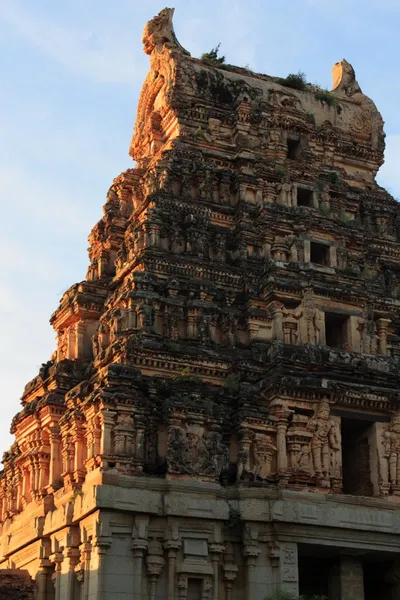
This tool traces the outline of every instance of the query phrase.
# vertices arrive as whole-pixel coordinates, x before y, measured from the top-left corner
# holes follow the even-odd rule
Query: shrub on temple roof
[[[327,90],[319,89],[315,94],[315,99],[319,101],[323,104],[326,104],[331,107],[335,107],[339,115],[341,113],[342,109],[339,102],[338,98],[333,94]]]
[[[225,63],[225,56],[218,56],[220,46],[219,42],[216,47],[210,50],[212,51],[205,53],[204,52],[201,56],[200,60],[207,63],[207,62],[216,65],[221,65]]]
[[[306,77],[305,73],[300,71],[296,74],[290,74],[285,78],[277,78],[277,82],[281,85],[295,89],[302,90],[306,89],[307,85]]]

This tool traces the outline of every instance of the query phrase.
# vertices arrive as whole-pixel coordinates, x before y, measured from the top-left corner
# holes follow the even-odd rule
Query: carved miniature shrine
[[[36,599],[263,600],[278,589],[295,594],[321,594],[332,600],[387,600],[400,597],[400,312],[400,205],[374,181],[384,153],[383,121],[373,102],[362,93],[351,65],[344,60],[334,66],[332,92],[235,67],[212,58],[195,59],[179,45],[172,28],[172,9],[165,9],[145,26],[143,41],[151,66],[142,89],[130,152],[136,166],[115,178],[108,193],[103,216],[90,233],[89,265],[86,280],[67,289],[50,320],[57,334],[57,350],[23,392],[21,409],[11,424],[16,441],[2,459],[0,532],[2,568],[25,569],[35,581]]]

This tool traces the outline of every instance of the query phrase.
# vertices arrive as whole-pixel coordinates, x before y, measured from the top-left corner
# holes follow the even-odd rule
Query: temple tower
[[[332,600],[392,600],[400,597],[400,409],[399,386],[400,336],[400,207],[375,180],[384,152],[383,121],[373,102],[361,92],[351,65],[344,60],[333,67],[334,88],[329,92],[312,86],[298,76],[281,79],[225,64],[211,53],[199,61],[179,45],[172,27],[173,9],[165,9],[147,24],[142,38],[151,66],[142,88],[130,154],[137,165],[115,178],[107,196],[103,216],[91,232],[87,278],[66,291],[50,320],[57,334],[56,352],[24,390],[21,409],[11,424],[16,441],[4,456],[4,469],[0,476],[1,514],[1,568],[26,570],[34,581],[36,600],[243,600],[263,600],[278,590],[293,594],[320,595]]]

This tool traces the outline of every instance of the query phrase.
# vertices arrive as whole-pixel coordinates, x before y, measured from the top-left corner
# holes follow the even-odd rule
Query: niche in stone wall
[[[372,423],[368,421],[351,418],[341,418],[342,454],[343,493],[358,496],[373,496],[373,485],[371,479],[370,448],[370,442],[372,438]]]
[[[310,262],[314,264],[324,265],[325,266],[329,266],[329,249],[330,249],[328,245],[317,242],[310,242]]]
[[[310,189],[299,187],[297,187],[297,206],[309,207],[313,207],[313,191]]]
[[[348,347],[349,337],[349,325],[350,321],[348,315],[344,315],[342,314],[325,312],[325,335],[326,345],[333,348],[339,348],[344,349]]]
[[[300,138],[295,136],[288,136],[287,141],[287,158],[291,160],[295,160],[299,158],[301,153],[301,145]]]

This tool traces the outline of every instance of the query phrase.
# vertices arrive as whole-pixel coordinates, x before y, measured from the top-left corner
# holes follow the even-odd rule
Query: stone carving
[[[264,481],[271,475],[272,471],[273,462],[277,449],[273,442],[271,435],[252,432],[244,438],[238,458],[237,481],[245,480],[249,478],[254,481],[259,480]]]
[[[289,176],[285,175],[283,178],[281,183],[278,189],[279,197],[279,203],[284,205],[290,207],[296,206],[296,196],[295,189],[291,181]]]
[[[313,435],[310,445],[314,472],[317,478],[317,483],[323,487],[330,487],[330,476],[332,474],[332,465],[331,454],[340,450],[340,446],[338,442],[335,422],[330,418],[330,406],[328,402],[323,400],[314,411],[314,415],[308,423],[307,428]],[[305,456],[304,460],[309,463],[309,457]]]
[[[174,425],[170,427],[168,435],[168,444],[167,457],[169,468],[169,473],[176,474],[196,475],[203,477],[214,479],[219,477],[226,459],[226,451],[222,442],[222,435],[216,431],[205,430],[202,426],[188,423],[184,425]]]
[[[320,344],[324,344],[324,332],[325,326],[324,315],[316,306],[312,289],[306,289],[300,307],[295,311],[295,315],[299,322],[299,334],[301,343]]]
[[[400,495],[400,410],[393,415],[388,429],[384,434],[383,442],[384,448],[383,458],[380,464],[383,482],[381,483],[390,485],[390,489],[395,495]]]

